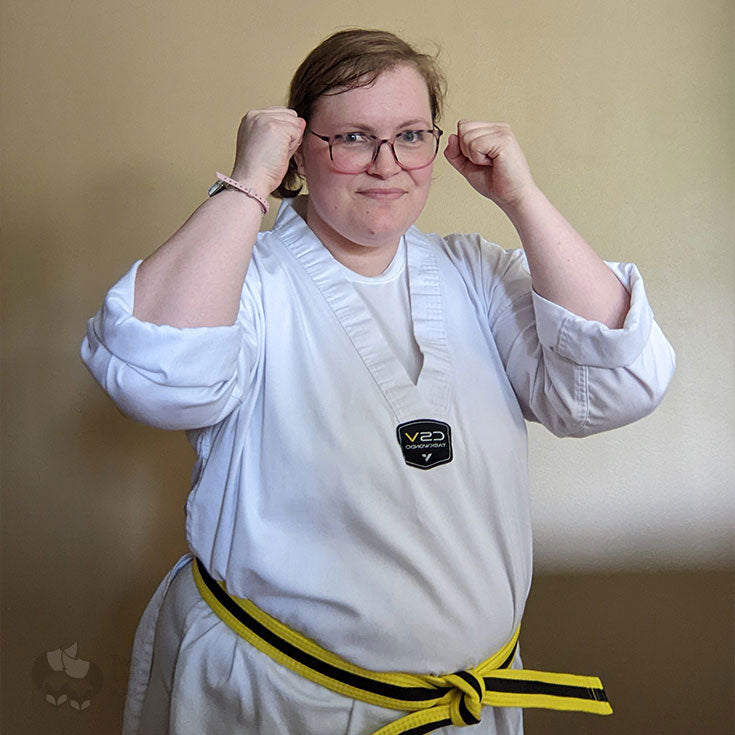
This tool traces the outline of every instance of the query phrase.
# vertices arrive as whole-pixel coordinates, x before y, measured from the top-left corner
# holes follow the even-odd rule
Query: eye
[[[335,136],[335,141],[341,145],[363,145],[369,142],[368,137],[366,134],[359,132],[349,132],[347,133]]]
[[[401,132],[397,137],[397,141],[402,144],[411,145],[416,145],[424,142],[426,138],[426,131],[414,130],[409,130]]]

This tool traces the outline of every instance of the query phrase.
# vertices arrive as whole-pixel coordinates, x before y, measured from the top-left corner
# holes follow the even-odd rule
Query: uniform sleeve
[[[473,257],[481,272],[476,281],[481,293],[488,320],[505,369],[526,418],[541,423],[558,436],[584,436],[626,425],[651,413],[661,402],[670,382],[675,366],[674,352],[655,320],[647,298],[642,277],[634,264],[606,263],[630,294],[631,302],[622,329],[610,329],[600,322],[583,319],[564,308],[545,299],[533,291],[525,257],[522,250],[506,251],[477,237],[476,245],[481,251]]]
[[[124,277],[110,289],[101,308],[89,322],[81,350],[82,360],[95,378],[124,414],[135,420],[163,429],[193,429],[216,424],[238,406],[253,376],[259,346],[257,314],[249,314],[247,319],[242,318],[245,304],[241,303],[240,316],[233,326],[180,328],[143,322],[133,316],[134,286],[139,260]]]

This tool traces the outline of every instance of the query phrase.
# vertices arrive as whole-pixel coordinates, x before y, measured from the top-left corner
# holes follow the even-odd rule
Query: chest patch
[[[427,469],[452,461],[451,428],[447,423],[434,420],[421,419],[399,424],[397,428],[397,437],[402,450],[405,462],[410,466]]]

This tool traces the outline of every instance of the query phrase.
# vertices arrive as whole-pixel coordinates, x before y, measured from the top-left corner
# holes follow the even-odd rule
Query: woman
[[[187,504],[187,540],[199,563],[183,556],[158,589],[137,630],[126,711],[126,733],[373,733],[452,731],[454,725],[478,723],[475,733],[521,733],[520,709],[506,705],[549,703],[542,688],[523,699],[495,691],[525,679],[515,644],[532,573],[525,419],[541,422],[557,435],[581,436],[623,425],[652,411],[664,395],[673,369],[673,353],[654,320],[636,267],[604,264],[540,192],[508,125],[460,120],[443,154],[474,189],[500,206],[519,232],[524,251],[507,252],[475,236],[425,236],[412,226],[426,203],[441,132],[442,79],[432,60],[388,32],[356,30],[336,33],[312,51],[294,75],[288,107],[249,112],[239,127],[235,167],[175,235],[111,289],[82,346],[85,363],[120,407],[133,418],[164,428],[186,429],[199,455]],[[272,231],[258,233],[267,195],[276,190],[285,198]],[[610,711],[594,681],[552,677],[551,682],[592,687],[587,711]],[[410,672],[423,678],[382,677],[372,672]],[[308,183],[308,196],[294,197],[299,179]],[[416,695],[396,702],[401,685]],[[433,686],[437,702],[424,701]]]

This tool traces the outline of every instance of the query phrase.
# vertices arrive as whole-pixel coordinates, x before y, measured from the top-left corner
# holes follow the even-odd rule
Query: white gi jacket
[[[214,578],[224,580],[231,595],[249,598],[267,612],[343,657],[369,669],[441,674],[469,667],[504,645],[520,621],[531,580],[532,562],[525,420],[539,421],[558,436],[581,436],[621,426],[652,412],[662,398],[674,369],[674,353],[654,320],[638,270],[631,264],[608,264],[631,294],[631,308],[620,331],[583,319],[533,293],[523,251],[506,251],[476,235],[426,236],[413,227],[405,234],[412,324],[424,362],[416,385],[411,381],[340,268],[291,205],[283,203],[273,230],[259,235],[244,284],[237,322],[231,326],[181,329],[142,322],[132,316],[136,265],[109,291],[103,307],[91,321],[81,352],[86,365],[125,414],[162,429],[186,429],[198,455],[186,508],[187,542]],[[397,425],[416,419],[438,420],[451,426],[452,461],[427,469],[407,465],[397,438]]]

